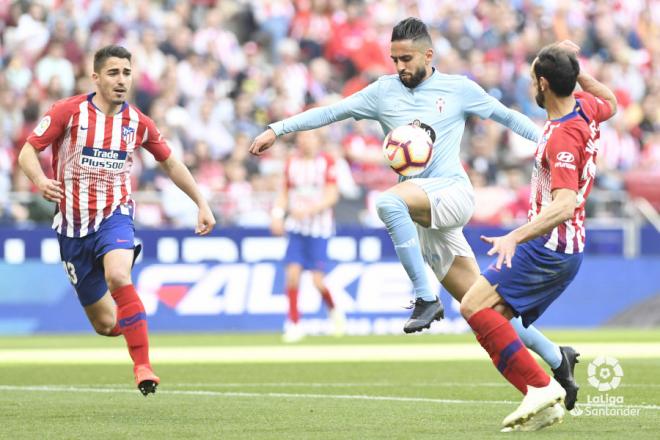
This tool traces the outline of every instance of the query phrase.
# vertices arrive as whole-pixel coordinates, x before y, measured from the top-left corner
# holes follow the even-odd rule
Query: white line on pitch
[[[292,387],[325,388],[343,388],[366,387],[460,387],[474,388],[479,387],[510,387],[511,385],[505,382],[498,383],[492,382],[473,382],[469,383],[453,382],[403,383],[382,382],[344,383],[329,382],[325,383],[295,382],[269,382],[247,383],[206,383],[202,382],[186,383],[177,383],[167,382],[168,388],[175,387],[188,388],[192,387],[201,388],[238,388],[242,387],[249,388],[269,388]],[[126,388],[126,383],[103,384],[104,387],[113,388]],[[99,384],[77,384],[77,387],[95,387]]]
[[[264,397],[283,398],[316,399],[356,400],[377,401],[412,402],[454,404],[476,404],[513,405],[519,402],[500,400],[471,400],[449,399],[417,398],[410,397],[390,396],[346,395],[318,394],[276,393],[230,392],[223,392],[199,390],[160,390],[158,394],[221,397],[254,397],[259,398]],[[0,385],[0,390],[15,391],[60,392],[85,393],[137,393],[132,389],[100,388],[86,388],[82,387],[43,385],[45,386],[16,386]],[[590,407],[598,407],[660,410],[660,405],[625,405],[589,404]]]
[[[509,388],[511,385],[505,382],[417,382],[396,383],[390,382],[359,382],[349,383],[331,382],[323,383],[301,382],[267,382],[245,383],[199,382],[192,382],[188,383],[180,382],[174,383],[168,382],[167,387],[184,387],[237,388],[243,387],[250,388],[256,388],[260,387],[269,388],[292,387],[327,388],[372,387],[434,387],[438,388],[447,387],[472,388],[484,387],[501,388]],[[660,384],[656,384],[627,383],[625,384],[620,384],[618,388],[660,388]],[[110,388],[122,388],[126,387],[126,383],[117,383],[115,384],[105,384],[102,386]],[[77,387],[96,387],[98,384],[78,384]]]
[[[151,350],[152,360],[156,363],[189,363],[193,362],[230,363],[349,362],[381,362],[388,361],[405,362],[473,360],[489,361],[488,356],[478,344],[412,344],[350,345],[251,346],[245,347],[158,347]],[[69,364],[74,363],[87,364],[124,363],[129,359],[125,348],[103,348],[31,349],[0,349],[0,364],[32,363],[37,364]],[[614,356],[619,359],[628,358],[660,358],[660,343],[587,343],[578,346],[583,358],[592,358],[602,355]]]
[[[365,387],[469,387],[510,387],[511,385],[505,382],[498,383],[492,382],[472,383],[450,382],[431,382],[425,383],[421,382],[417,383],[367,382],[343,383],[315,383],[293,382],[265,382],[261,383],[180,383],[172,384],[172,386],[185,387],[226,387],[230,388],[241,387],[246,387],[250,388],[257,387],[298,387],[321,388]]]
[[[403,383],[381,382],[332,383],[277,382],[249,383],[206,383],[202,382],[196,383],[168,383],[168,386],[189,387],[226,387],[230,388],[239,387],[299,387],[322,388],[361,387],[464,387],[468,388],[489,387],[502,387],[507,388],[511,386],[508,382],[472,382],[468,383],[462,382],[410,382]],[[635,383],[631,384],[620,384],[617,388],[660,388],[660,384],[646,384]],[[104,386],[115,387],[122,387],[126,384],[104,384]]]

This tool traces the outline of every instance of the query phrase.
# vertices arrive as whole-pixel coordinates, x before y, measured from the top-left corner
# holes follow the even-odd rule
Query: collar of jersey
[[[87,99],[90,104],[97,110],[102,113],[104,113],[93,103],[92,99],[96,94],[96,92],[92,92],[87,95]],[[128,105],[127,102],[123,102],[123,103],[120,110],[116,113],[116,115],[121,113],[125,110]]]
[[[551,122],[564,122],[582,114],[581,105],[579,100],[576,100],[576,104],[571,112],[565,115],[560,118],[551,120]]]

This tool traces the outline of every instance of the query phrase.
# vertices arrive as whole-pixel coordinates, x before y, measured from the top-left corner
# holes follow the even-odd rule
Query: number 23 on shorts
[[[71,283],[75,286],[76,285],[78,281],[74,265],[70,262],[63,261],[62,263],[69,279]]]

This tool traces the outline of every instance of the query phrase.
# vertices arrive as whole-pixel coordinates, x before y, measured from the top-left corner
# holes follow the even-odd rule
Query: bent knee
[[[460,313],[466,320],[470,319],[473,315],[489,306],[487,301],[486,301],[476,292],[469,290],[463,297],[460,303]]]
[[[126,285],[131,284],[131,278],[130,273],[125,273],[124,271],[116,270],[106,270],[105,275],[105,279],[109,289],[113,291],[118,288]]]
[[[503,316],[508,320],[510,320],[514,317],[514,313],[510,306],[508,304],[504,303],[499,303],[492,308]]]
[[[380,194],[376,200],[376,208],[379,218],[384,222],[391,219],[392,215],[398,212],[407,213],[407,206],[401,197],[393,192],[388,191]]]
[[[467,298],[464,296],[460,304],[460,312],[463,317],[467,320],[471,318],[472,315],[478,311],[475,304],[472,303],[469,298]]]
[[[116,325],[115,318],[105,318],[92,321],[92,325],[97,334],[104,336],[113,336],[114,332],[113,331]]]

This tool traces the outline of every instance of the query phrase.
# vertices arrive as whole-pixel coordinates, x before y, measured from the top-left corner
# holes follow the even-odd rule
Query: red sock
[[[467,322],[477,334],[477,339],[489,354],[495,365],[502,375],[519,390],[525,395],[527,391],[527,386],[542,387],[548,385],[550,378],[534,359],[525,347],[508,320],[493,309],[487,308],[475,313]]]
[[[489,354],[496,368],[497,368],[500,361],[500,357],[497,351],[493,350],[488,342],[476,333],[476,339],[481,345]],[[523,377],[513,374],[514,375],[504,376],[523,394],[527,394],[527,386],[525,382]]]
[[[298,323],[299,319],[299,313],[297,304],[298,294],[298,288],[287,288],[287,294],[289,302],[289,311],[288,316],[289,320],[293,323]]]
[[[146,314],[142,303],[133,285],[130,284],[114,290],[111,294],[117,305],[117,318],[119,330],[126,340],[129,353],[135,365],[150,364],[149,357],[148,334],[146,318]]]
[[[335,307],[334,302],[329,290],[325,285],[321,290],[320,292],[323,300],[328,308],[332,310]]]

